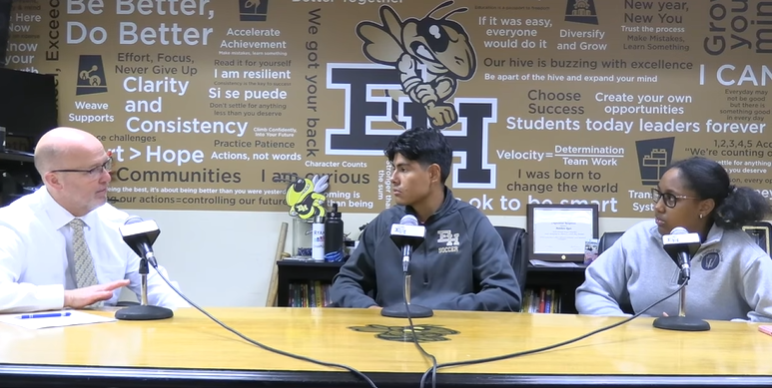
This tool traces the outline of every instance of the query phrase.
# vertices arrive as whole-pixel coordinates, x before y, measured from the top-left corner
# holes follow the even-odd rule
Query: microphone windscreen
[[[688,234],[688,231],[683,227],[679,226],[672,229],[671,234],[673,235]]]
[[[412,215],[408,214],[408,215],[403,216],[400,222],[401,226],[402,225],[418,226],[418,221],[416,217]]]

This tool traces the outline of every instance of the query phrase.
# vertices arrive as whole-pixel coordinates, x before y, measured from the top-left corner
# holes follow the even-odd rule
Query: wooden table
[[[0,387],[76,386],[81,387],[192,387],[291,386],[362,387],[367,386],[352,373],[297,360],[260,349],[231,334],[194,309],[180,309],[172,319],[160,321],[126,321],[32,331],[0,323]],[[713,322],[710,332],[672,332],[652,328],[650,317],[640,319],[555,350],[497,362],[441,369],[437,387],[506,386],[530,385],[547,386],[604,385],[609,386],[695,386],[772,385],[772,338],[757,331],[757,324]],[[285,308],[212,308],[209,313],[251,338],[279,349],[325,361],[346,364],[367,374],[379,387],[418,386],[421,375],[431,366],[412,342],[403,342],[406,320],[381,317],[378,310]],[[426,330],[421,338],[440,340],[423,343],[426,350],[435,355],[440,363],[495,356],[558,343],[619,321],[615,318],[554,314],[487,313],[437,311],[433,318],[414,320]]]

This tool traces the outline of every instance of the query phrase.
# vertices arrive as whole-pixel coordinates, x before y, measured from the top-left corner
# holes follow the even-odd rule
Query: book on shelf
[[[329,292],[330,283],[319,281],[310,281],[306,282],[293,282],[289,284],[289,296],[288,307],[327,307],[331,304],[331,300]]]
[[[522,312],[531,313],[561,313],[562,299],[559,290],[543,287],[541,288],[527,288],[524,295],[523,294]]]

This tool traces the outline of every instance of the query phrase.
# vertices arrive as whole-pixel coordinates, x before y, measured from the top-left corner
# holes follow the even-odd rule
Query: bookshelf
[[[278,269],[277,290],[277,307],[327,307],[329,303],[329,286],[344,262],[315,262],[307,260],[284,259],[277,262]]]
[[[29,153],[16,151],[8,149],[0,152],[0,206],[5,206],[24,195],[28,194],[34,191],[35,187],[39,186],[42,182],[34,166],[34,156]]]
[[[575,301],[575,291],[584,281],[585,266],[566,267],[529,266],[526,278],[526,288],[522,299],[523,311],[535,313],[555,313],[576,314]],[[544,310],[549,306],[549,311]]]
[[[6,151],[0,151],[0,162],[6,163],[9,162],[13,162],[14,165],[24,165],[24,163],[28,163],[31,168],[34,167],[34,157],[32,154],[21,152],[17,152],[10,150]]]
[[[278,262],[277,303],[278,307],[321,307],[329,307],[329,297],[328,290],[332,280],[344,262],[320,263],[303,260],[284,259]],[[529,266],[526,284],[526,291],[523,296],[524,311],[531,312],[550,312],[576,314],[575,303],[575,290],[584,280],[584,267],[551,267]],[[538,311],[546,309],[548,300],[551,307],[549,311]],[[527,304],[534,306],[526,309]]]

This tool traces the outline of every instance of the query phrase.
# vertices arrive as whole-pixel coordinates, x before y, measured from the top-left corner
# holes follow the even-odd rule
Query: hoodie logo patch
[[[713,270],[718,267],[721,260],[720,257],[720,251],[712,251],[714,252],[709,252],[703,255],[701,259],[701,265],[702,269],[708,271]]]
[[[437,249],[439,253],[454,253],[459,251],[459,233],[454,233],[450,230],[441,230],[437,232],[438,234],[438,245],[445,244],[445,246],[441,246]]]

